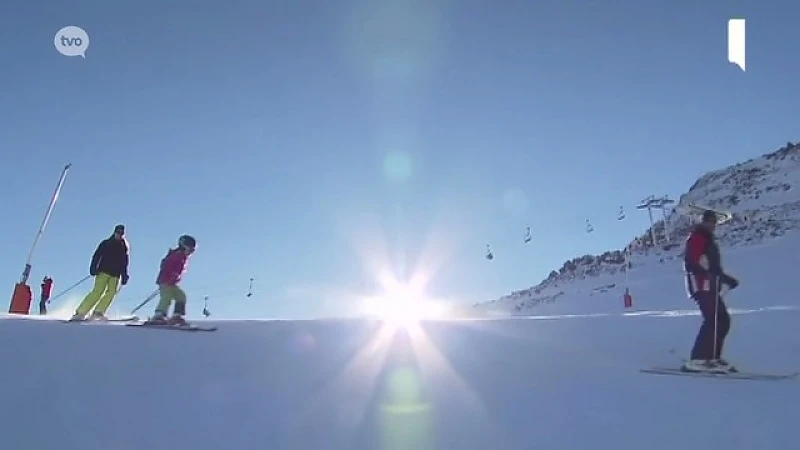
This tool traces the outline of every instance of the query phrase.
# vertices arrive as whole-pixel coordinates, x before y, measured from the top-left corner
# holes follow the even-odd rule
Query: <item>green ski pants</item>
[[[155,311],[158,313],[162,313],[167,316],[172,299],[176,301],[175,310],[175,314],[185,314],[185,304],[187,300],[185,292],[178,285],[159,285],[159,289],[160,299]]]

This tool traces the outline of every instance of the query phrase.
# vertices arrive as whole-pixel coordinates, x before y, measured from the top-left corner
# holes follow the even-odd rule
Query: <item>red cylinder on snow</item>
[[[28,315],[30,310],[30,306],[32,299],[32,293],[30,288],[27,284],[21,283],[16,283],[9,310],[9,313],[14,314],[19,314]]]
[[[633,303],[632,297],[627,289],[626,290],[626,291],[623,298],[624,298],[624,307],[627,309],[632,308],[632,301]]]

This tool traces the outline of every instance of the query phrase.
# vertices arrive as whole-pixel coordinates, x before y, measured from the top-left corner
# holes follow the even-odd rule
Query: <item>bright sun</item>
[[[415,325],[419,320],[438,316],[442,313],[435,303],[427,299],[415,290],[405,286],[395,285],[386,294],[367,300],[367,311],[369,315],[377,316],[386,323],[399,328],[405,328]]]

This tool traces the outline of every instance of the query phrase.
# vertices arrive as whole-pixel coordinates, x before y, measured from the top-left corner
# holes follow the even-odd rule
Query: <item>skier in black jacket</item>
[[[703,316],[703,322],[698,333],[691,354],[691,360],[684,365],[684,370],[697,371],[737,371],[728,362],[721,358],[722,348],[730,328],[730,317],[723,298],[723,290],[725,286],[730,289],[735,289],[740,282],[725,272],[722,266],[720,250],[714,235],[718,218],[714,211],[707,210],[703,213],[701,223],[693,229],[686,242],[685,257],[686,285],[689,296],[696,302]]]
[[[90,275],[95,277],[95,282],[92,290],[80,304],[71,320],[85,320],[87,314],[94,308],[91,319],[105,320],[105,314],[118,290],[120,279],[123,286],[129,282],[128,270],[129,260],[129,245],[125,238],[125,225],[117,225],[112,236],[102,241],[98,246],[92,257],[89,270]]]

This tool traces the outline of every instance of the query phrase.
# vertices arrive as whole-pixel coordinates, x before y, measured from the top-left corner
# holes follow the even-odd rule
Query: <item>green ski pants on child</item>
[[[178,285],[159,285],[159,289],[160,299],[155,311],[162,314],[167,315],[172,300],[176,301],[175,310],[175,314],[185,314],[185,304],[187,299],[184,291]]]

